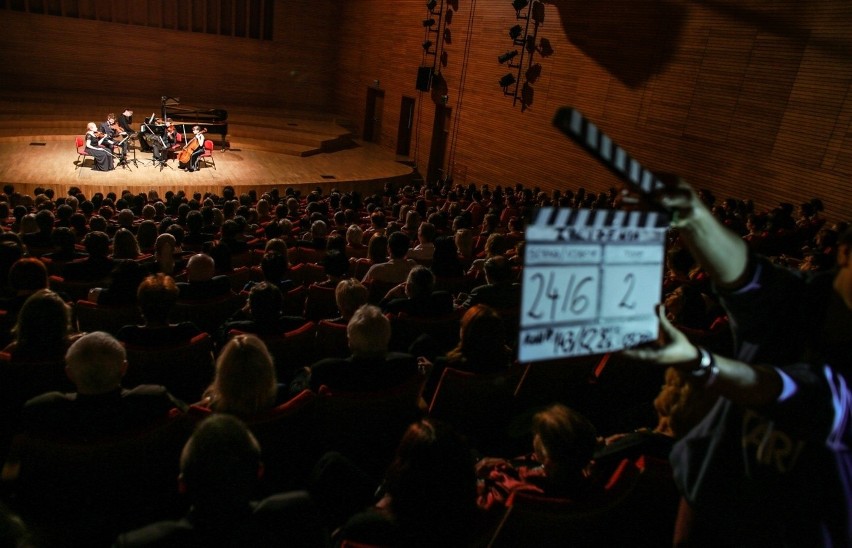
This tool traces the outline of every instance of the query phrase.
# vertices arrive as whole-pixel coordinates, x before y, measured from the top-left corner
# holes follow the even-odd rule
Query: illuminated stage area
[[[76,185],[86,194],[120,192],[125,189],[135,193],[156,189],[161,194],[168,190],[221,193],[223,187],[230,185],[239,193],[253,189],[260,193],[272,188],[302,187],[367,192],[379,191],[387,181],[403,185],[412,179],[414,171],[409,162],[401,161],[389,150],[374,143],[364,143],[354,138],[346,120],[310,113],[242,112],[232,110],[226,144],[216,135],[209,135],[216,144],[212,159],[202,163],[199,171],[192,173],[179,169],[177,159],[171,159],[164,165],[155,164],[151,152],[142,152],[138,138],[132,142],[128,165],[108,172],[94,171],[92,159],[78,157],[75,138],[84,134],[87,121],[102,122],[107,111],[104,107],[85,107],[79,112],[69,112],[67,106],[53,108],[42,103],[28,103],[10,99],[0,101],[0,184],[13,184],[19,193],[32,194],[36,187],[51,188],[62,195]],[[134,110],[133,127],[137,127],[155,108]]]

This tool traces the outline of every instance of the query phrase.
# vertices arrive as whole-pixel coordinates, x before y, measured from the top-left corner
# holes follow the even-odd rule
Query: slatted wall
[[[817,195],[823,198],[830,218],[852,220],[852,200],[846,199],[852,168],[850,79],[852,67],[852,4],[843,0],[825,0],[818,2],[741,0],[695,1],[629,0],[608,1],[554,0],[546,4],[537,39],[547,38],[554,53],[546,58],[536,52],[532,59],[541,65],[541,74],[532,86],[532,103],[524,109],[503,95],[496,81],[509,70],[497,63],[497,56],[513,48],[507,30],[517,22],[510,0],[455,1],[446,67],[442,67],[449,105],[453,110],[446,166],[456,181],[498,184],[520,182],[545,189],[570,185],[601,192],[618,182],[550,126],[551,116],[560,105],[577,106],[649,168],[680,173],[698,186],[712,189],[717,196],[753,197],[759,207],[771,207],[783,201],[797,204]],[[419,0],[388,2],[347,0],[340,30],[341,74],[349,84],[337,85],[338,105],[358,120],[364,111],[365,89],[377,78],[385,91],[382,144],[394,150],[401,95],[415,96],[419,103],[417,162],[422,171],[428,163],[435,98],[414,90],[416,67],[421,63],[425,4]]]
[[[126,24],[100,20],[24,13],[13,10],[0,11],[0,87],[5,90],[55,91],[60,102],[63,90],[75,95],[82,92],[98,97],[117,96],[116,113],[124,107],[125,97],[150,97],[157,105],[162,95],[178,97],[191,104],[227,108],[237,105],[275,106],[285,108],[323,110],[330,106],[335,76],[335,13],[332,0],[289,0],[275,5],[275,40],[260,40],[210,33],[206,30],[233,31],[233,23],[224,28],[218,18],[200,21],[198,31],[180,29],[174,8],[184,6],[182,13],[190,14],[184,2],[167,11],[165,1],[158,11],[145,11],[153,26],[141,26],[136,19]],[[117,9],[125,4],[96,3],[98,13],[118,21],[128,12]],[[134,10],[142,3],[128,3]],[[204,15],[205,11],[196,9],[193,13]],[[145,2],[151,7],[161,2]]]
[[[423,173],[429,161],[436,102],[445,94],[449,122],[446,128],[445,169],[456,181],[497,184],[522,183],[547,189],[569,185],[601,192],[618,181],[550,126],[555,109],[568,104],[580,109],[640,161],[654,170],[677,172],[719,196],[753,197],[760,208],[822,196],[830,218],[852,219],[852,203],[846,196],[852,171],[852,93],[852,4],[846,0],[803,2],[796,0],[552,0],[545,4],[536,40],[546,39],[553,54],[531,56],[541,67],[525,106],[504,96],[497,82],[509,70],[496,57],[513,48],[507,30],[517,22],[510,0],[443,0],[443,13],[452,10],[444,65],[437,59],[444,87],[435,93],[415,90],[417,67],[438,57],[425,56],[421,44],[428,36],[421,22],[428,16],[424,0],[292,0],[276,2],[273,40],[259,40],[92,20],[82,20],[4,11],[0,20],[0,84],[3,90],[79,90],[97,94],[176,95],[225,108],[236,104],[333,111],[348,118],[362,131],[369,86],[385,91],[376,120],[380,145],[396,151],[402,97],[416,99],[410,155]]]

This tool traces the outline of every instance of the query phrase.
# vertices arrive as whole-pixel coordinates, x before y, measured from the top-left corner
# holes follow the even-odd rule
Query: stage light
[[[515,78],[510,72],[502,77],[499,81],[500,87],[506,88],[516,82]]]
[[[431,12],[433,11],[437,4],[437,0],[429,0],[426,4],[427,9]]]
[[[509,35],[512,40],[517,40],[523,32],[523,27],[520,25],[516,25],[509,29]]]
[[[512,5],[516,11],[517,12],[521,12],[519,11],[523,9],[529,4],[528,0],[513,0]]]
[[[429,40],[427,40],[422,43],[422,45],[423,49],[427,51],[430,49],[433,44],[433,42]]]
[[[431,18],[423,20],[422,25],[425,27],[430,27],[434,26],[436,22],[434,18]]]
[[[501,65],[502,64],[512,59],[519,54],[517,50],[513,50],[505,53],[499,56],[498,57],[498,61]]]
[[[532,7],[532,18],[535,23],[540,24],[544,23],[545,13],[545,8],[544,4],[540,1],[536,1]]]

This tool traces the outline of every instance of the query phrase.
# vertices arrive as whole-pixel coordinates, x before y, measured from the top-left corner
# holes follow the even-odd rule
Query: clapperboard
[[[563,208],[541,208],[526,232],[525,260],[523,274],[518,360],[525,362],[613,352],[657,338],[658,320],[655,309],[661,297],[665,242],[668,218],[665,213],[653,211],[590,210]],[[553,122],[557,126],[638,191],[648,193],[660,188],[661,182],[577,111],[573,109],[561,109]]]

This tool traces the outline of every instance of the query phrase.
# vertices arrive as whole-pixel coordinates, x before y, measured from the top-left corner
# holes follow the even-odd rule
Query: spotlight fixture
[[[498,56],[498,62],[501,64],[505,63],[518,55],[518,51],[516,50],[512,50]]]
[[[513,0],[512,5],[516,11],[517,12],[519,12],[523,9],[529,4],[528,0]]]
[[[532,15],[533,21],[537,24],[541,24],[544,22],[545,14],[545,8],[544,4],[540,1],[536,1],[532,7]]]
[[[504,89],[510,86],[516,82],[515,77],[510,73],[505,74],[499,81],[500,86],[504,88]]]
[[[426,2],[426,6],[429,11],[429,12],[433,12],[433,11],[437,4],[437,0],[428,0],[430,1]]]
[[[509,29],[509,36],[513,41],[518,39],[523,32],[523,27],[520,25],[516,25]]]
[[[430,18],[428,19],[424,19],[422,23],[423,27],[430,27],[434,26],[436,22],[434,18]]]
[[[423,49],[427,51],[430,49],[433,44],[434,43],[430,40],[427,40],[422,43],[422,45]]]
[[[540,54],[544,57],[548,57],[554,53],[554,50],[550,42],[547,38],[542,38],[537,49]]]

